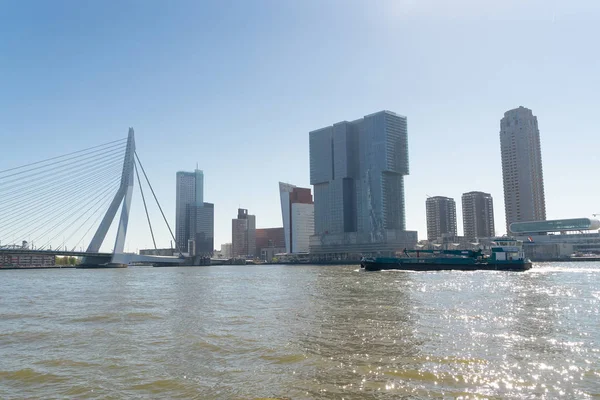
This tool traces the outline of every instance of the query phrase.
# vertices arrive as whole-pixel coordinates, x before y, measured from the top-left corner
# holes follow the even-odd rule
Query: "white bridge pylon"
[[[133,262],[164,263],[181,263],[185,260],[177,257],[151,256],[142,256],[135,254],[124,253],[124,249],[131,207],[131,202],[133,193],[134,185],[135,149],[135,140],[134,129],[130,127],[128,132],[128,136],[120,185],[109,207],[91,241],[86,251],[88,253],[98,253],[105,239],[107,233],[120,207],[121,207],[121,213],[113,253],[111,259],[110,264],[129,264]]]
[[[127,143],[122,174],[119,188],[99,226],[87,249],[87,253],[98,253],[103,243],[109,229],[120,206],[122,205],[121,216],[114,246],[113,259],[115,254],[123,253],[126,235],[134,181],[135,144],[134,129],[129,127]]]

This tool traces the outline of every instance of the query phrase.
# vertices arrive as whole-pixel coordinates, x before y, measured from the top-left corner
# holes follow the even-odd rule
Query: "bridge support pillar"
[[[102,244],[120,206],[121,208],[121,214],[113,251],[113,255],[107,263],[103,258],[91,256],[86,256],[83,261],[83,265],[94,266],[109,266],[113,264],[120,264],[117,255],[123,254],[128,224],[134,181],[135,143],[134,131],[133,128],[129,128],[127,144],[125,154],[121,180],[119,188],[88,247],[86,252],[91,253],[98,253]]]

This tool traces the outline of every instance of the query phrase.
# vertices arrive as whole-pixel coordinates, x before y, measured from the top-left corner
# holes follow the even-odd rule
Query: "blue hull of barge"
[[[525,271],[531,268],[532,264],[529,260],[485,261],[481,261],[471,258],[376,258],[361,260],[361,267],[368,271],[393,270],[420,271],[433,271],[456,270],[469,271],[484,270],[507,271]]]

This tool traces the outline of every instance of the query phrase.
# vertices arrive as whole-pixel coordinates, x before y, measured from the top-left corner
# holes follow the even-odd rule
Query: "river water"
[[[246,266],[80,270],[0,271],[0,399],[40,398],[113,399],[131,398],[184,399],[330,398],[339,399],[459,397],[468,398],[588,398],[600,396],[600,263],[539,264],[526,273],[487,272],[360,272],[356,266]]]

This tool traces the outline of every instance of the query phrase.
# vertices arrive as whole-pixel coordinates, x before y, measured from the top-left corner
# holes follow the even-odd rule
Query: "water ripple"
[[[15,271],[1,271],[3,286],[0,304],[0,399],[41,398],[112,399],[128,398],[237,399],[277,399],[516,398],[592,398],[600,396],[600,263],[539,264],[523,275],[498,272],[447,272],[425,273],[401,272],[365,273],[354,267],[298,267],[140,268],[99,271],[77,270],[28,271],[26,276]]]

